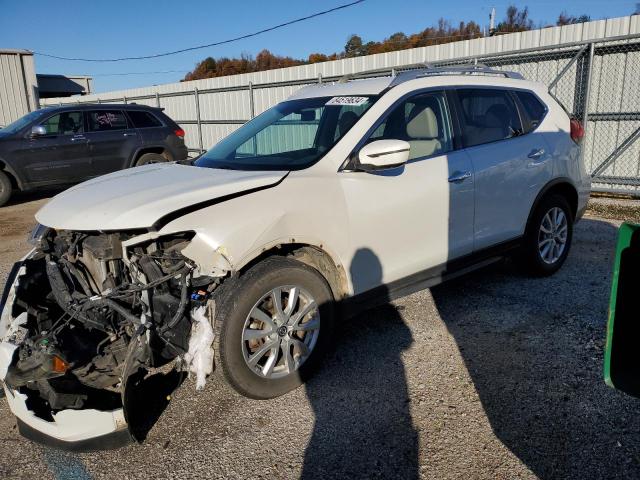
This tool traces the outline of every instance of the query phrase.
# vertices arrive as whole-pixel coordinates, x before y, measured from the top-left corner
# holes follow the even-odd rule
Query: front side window
[[[453,149],[452,140],[452,133],[446,99],[443,92],[429,92],[412,97],[404,101],[394,108],[372,134],[367,141],[367,143],[377,140],[387,139],[406,140],[410,145],[409,160],[443,154]]]
[[[457,93],[461,107],[460,117],[464,146],[469,147],[511,138],[522,134],[523,130],[518,111],[510,93],[506,90],[488,89],[458,89]]]
[[[338,142],[372,105],[378,97],[366,96],[346,96],[309,98],[282,102],[244,125],[216,145],[193,164],[202,167],[241,170],[295,170],[305,168],[316,162]]]
[[[84,121],[82,112],[64,112],[51,116],[41,124],[46,130],[48,135],[72,135],[84,132]]]
[[[127,129],[128,126],[126,118],[123,112],[118,110],[98,110],[98,111],[89,111],[89,129],[92,131],[98,131],[121,130]]]

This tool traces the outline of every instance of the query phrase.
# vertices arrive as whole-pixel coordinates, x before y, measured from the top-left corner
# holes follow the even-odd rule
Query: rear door
[[[22,143],[23,147],[19,157],[27,182],[34,185],[43,185],[55,183],[72,183],[82,179],[91,169],[91,161],[85,131],[85,123],[82,111],[70,111],[53,114],[38,124],[45,128],[47,134],[43,136],[29,137]]]
[[[92,167],[91,176],[97,176],[125,168],[129,166],[134,153],[140,146],[140,140],[137,131],[129,125],[127,118],[123,111],[118,109],[87,110],[88,130],[87,135],[90,150]]]
[[[475,174],[475,200],[474,251],[499,243],[513,239],[523,234],[527,219],[534,201],[540,190],[552,177],[552,166],[546,142],[542,135],[524,125],[516,104],[515,93],[507,89],[487,88],[462,88],[456,90],[458,115],[462,132],[463,143],[472,161]]]

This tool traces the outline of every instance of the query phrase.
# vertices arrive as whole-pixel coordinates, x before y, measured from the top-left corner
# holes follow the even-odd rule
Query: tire
[[[13,186],[11,180],[5,172],[0,171],[0,207],[6,204],[9,200],[12,194]]]
[[[270,257],[250,269],[238,277],[226,280],[215,293],[215,350],[218,363],[231,387],[243,396],[255,399],[268,399],[280,396],[298,387],[309,377],[330,344],[334,321],[334,300],[328,283],[318,271],[296,260],[282,257]],[[320,307],[304,315],[298,325],[308,331],[295,330],[296,314],[302,313],[310,304],[311,299]],[[286,323],[289,297],[292,293],[290,286],[297,286],[299,294],[290,314],[288,327]],[[284,287],[279,295],[283,317],[276,316],[272,293],[278,287]],[[256,307],[275,324],[270,325],[256,318]],[[270,332],[270,338],[261,332]],[[291,355],[285,360],[285,351]],[[308,354],[303,354],[305,346]]]
[[[533,213],[527,226],[519,259],[526,272],[533,276],[549,276],[556,272],[564,263],[568,255],[571,246],[574,220],[572,211],[565,197],[556,193],[543,198]],[[558,226],[554,230],[553,225],[553,219],[557,219]],[[543,231],[543,225],[545,230],[551,230],[550,234]]]
[[[136,161],[134,166],[139,166],[156,163],[161,163],[166,162],[169,160],[161,154],[155,153],[147,153],[140,156]]]

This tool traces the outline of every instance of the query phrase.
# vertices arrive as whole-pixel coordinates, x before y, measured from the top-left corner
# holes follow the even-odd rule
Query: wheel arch
[[[0,157],[0,170],[4,172],[9,178],[14,188],[21,190],[23,189],[23,184],[20,178],[11,166]]]
[[[553,194],[559,194],[566,198],[569,204],[574,221],[577,215],[578,203],[578,192],[576,188],[569,178],[557,178],[546,184],[541,190],[537,196],[530,210],[525,228],[529,225],[533,214],[542,200],[546,197]]]
[[[148,153],[154,153],[162,155],[169,161],[173,160],[172,154],[166,146],[160,145],[149,145],[138,148],[134,153],[130,162],[130,166],[133,167],[141,156]]]
[[[251,257],[244,259],[241,265],[236,270],[241,273],[247,270],[266,259],[275,256],[279,256],[292,258],[311,267],[320,273],[325,279],[329,285],[333,295],[336,300],[342,299],[348,296],[350,291],[350,284],[345,269],[335,255],[331,255],[323,245],[317,245],[306,243],[290,242],[292,243],[279,243],[275,245],[261,249],[259,253]]]

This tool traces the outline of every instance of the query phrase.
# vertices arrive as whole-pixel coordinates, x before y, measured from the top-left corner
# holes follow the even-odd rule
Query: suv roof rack
[[[473,63],[439,67],[426,63],[415,64],[376,70],[372,70],[351,74],[345,75],[338,80],[338,83],[346,83],[352,80],[387,76],[391,75],[394,79],[388,87],[392,87],[404,82],[415,79],[429,76],[450,75],[476,75],[499,76],[514,79],[524,79],[523,75],[517,72],[495,69],[480,63]]]

